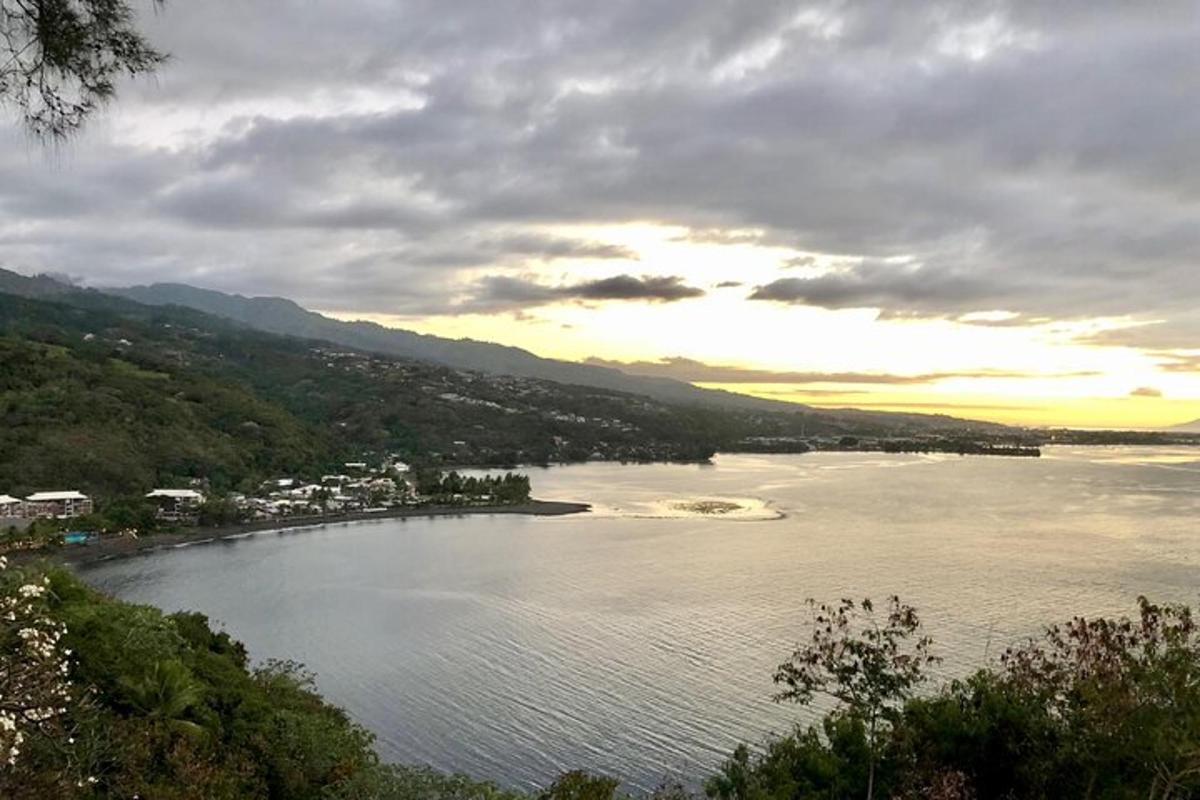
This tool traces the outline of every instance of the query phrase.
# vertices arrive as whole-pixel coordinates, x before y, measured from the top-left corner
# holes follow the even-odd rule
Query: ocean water
[[[588,768],[646,789],[667,778],[694,782],[710,772],[739,741],[754,743],[810,719],[812,712],[772,703],[772,670],[810,630],[804,599],[898,595],[917,607],[943,661],[933,681],[959,676],[997,657],[1003,648],[1073,615],[1133,613],[1139,593],[1156,600],[1194,602],[1200,589],[1200,450],[1148,448],[1049,448],[1042,460],[827,452],[792,456],[719,456],[711,466],[586,464],[531,471],[536,497],[593,502],[593,513],[555,518],[503,516],[391,520],[278,532],[158,552],[86,568],[86,580],[127,600],[204,612],[246,644],[254,658],[296,658],[317,673],[320,691],[376,733],[385,759],[465,772],[520,787],[541,786],[566,769]],[[718,513],[698,513],[696,503],[719,501]]]

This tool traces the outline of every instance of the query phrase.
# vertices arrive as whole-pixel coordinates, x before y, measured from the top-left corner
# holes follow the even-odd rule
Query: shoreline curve
[[[521,504],[478,506],[438,506],[388,509],[380,511],[292,517],[205,528],[192,528],[176,532],[154,534],[143,538],[133,539],[112,537],[89,545],[64,546],[52,551],[24,551],[19,556],[19,561],[45,559],[71,566],[79,566],[176,547],[239,538],[249,534],[337,524],[403,518],[461,517],[491,515],[560,516],[590,512],[592,505],[580,502],[532,500]]]

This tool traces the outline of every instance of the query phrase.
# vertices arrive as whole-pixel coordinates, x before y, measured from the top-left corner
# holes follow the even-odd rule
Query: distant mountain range
[[[1180,433],[1200,433],[1200,418],[1191,422],[1173,426],[1167,430]]]
[[[322,340],[383,354],[434,362],[455,368],[553,381],[644,395],[663,402],[750,411],[818,414],[851,424],[892,425],[910,430],[933,429],[1003,429],[1001,425],[946,416],[868,411],[852,409],[820,410],[802,404],[759,398],[726,391],[701,388],[685,382],[667,378],[632,374],[609,367],[539,357],[520,348],[468,339],[450,339],[382,326],[372,322],[336,320],[306,309],[288,299],[273,297],[247,297],[172,283],[104,290],[149,305],[180,305],[231,319],[262,331]]]
[[[540,357],[520,348],[468,339],[455,340],[382,326],[368,321],[339,321],[306,309],[288,299],[273,297],[244,297],[170,282],[107,291],[149,305],[180,305],[230,319],[263,331],[326,341],[383,354],[434,362],[455,368],[541,379],[646,395],[665,402],[688,403],[770,411],[806,411],[806,406],[699,388],[677,380],[630,375],[615,369]]]
[[[429,362],[457,369],[551,381],[646,396],[665,403],[764,413],[803,413],[848,426],[895,429],[899,434],[935,431],[1005,430],[1003,425],[939,415],[841,409],[816,409],[811,406],[698,387],[686,382],[664,377],[631,374],[611,367],[543,358],[521,348],[468,339],[451,339],[378,325],[372,322],[336,320],[304,308],[289,299],[274,297],[248,297],[173,283],[98,290],[83,289],[53,275],[25,276],[0,268],[0,291],[36,299],[59,299],[70,293],[73,303],[112,309],[112,303],[122,300],[153,306],[180,306],[224,318],[263,332],[328,342],[359,350]]]

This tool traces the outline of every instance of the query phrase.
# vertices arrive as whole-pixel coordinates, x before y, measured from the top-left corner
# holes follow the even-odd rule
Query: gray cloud
[[[841,397],[849,395],[861,395],[870,394],[870,390],[864,389],[793,389],[789,390],[757,390],[754,395],[759,396],[777,397],[794,399],[800,396],[804,398],[814,398],[831,397]]]
[[[1200,353],[1182,353],[1166,351],[1158,351],[1152,353],[1160,358],[1159,368],[1166,372],[1189,373],[1200,373]]]
[[[1130,393],[1130,396],[1134,397],[1157,398],[1163,398],[1163,392],[1157,388],[1144,386],[1133,389]]]
[[[60,157],[40,155],[14,126],[0,134],[0,263],[28,270],[64,270],[104,284],[186,280],[236,292],[292,294],[303,302],[371,312],[429,313],[453,310],[467,268],[529,269],[560,258],[634,258],[604,243],[550,241],[537,227],[565,223],[659,222],[686,227],[688,239],[723,244],[768,244],[863,257],[864,265],[809,279],[784,277],[754,291],[762,299],[835,308],[879,307],[884,317],[955,315],[1004,307],[1031,319],[1123,315],[1163,322],[1129,344],[1182,349],[1195,345],[1195,298],[1200,295],[1200,108],[1188,77],[1200,71],[1192,3],[1157,3],[1153,15],[1129,3],[936,2],[913,7],[881,2],[813,2],[799,15],[792,4],[621,0],[600,4],[571,0],[547,6],[526,0],[451,5],[425,0],[385,2],[176,3],[144,20],[154,42],[175,56],[157,79],[125,87],[116,105]]]
[[[472,297],[458,309],[467,312],[479,312],[516,309],[567,301],[640,301],[656,303],[666,303],[704,296],[704,290],[686,285],[681,276],[634,276],[624,274],[606,278],[553,286],[542,284],[530,279],[504,276],[489,276],[478,281]]]
[[[551,237],[532,234],[520,234],[502,238],[491,243],[495,250],[503,253],[533,256],[545,260],[554,260],[564,258],[591,259],[618,259],[637,260],[639,254],[627,247],[600,242],[584,241],[558,237]]]
[[[901,409],[923,411],[930,413],[944,413],[953,415],[974,411],[1021,411],[1044,410],[1045,406],[1029,405],[953,403],[915,402],[863,401],[855,399],[852,406],[856,409]],[[823,403],[813,400],[810,404],[826,408],[831,407],[831,403]]]
[[[673,237],[673,241],[684,241],[697,244],[740,245],[778,244],[778,242],[772,242],[769,236],[763,231],[752,231],[728,230],[721,228],[705,228],[697,229],[693,228],[681,235]]]
[[[1078,337],[1081,343],[1092,345],[1130,347],[1166,353],[1175,350],[1200,350],[1200,321],[1194,313],[1188,315],[1184,309],[1178,317],[1161,314],[1157,319],[1135,319],[1135,324],[1125,327],[1108,328]]]
[[[749,299],[816,306],[833,309],[875,307],[899,313],[927,309],[937,311],[960,309],[995,307],[986,304],[1001,302],[1006,292],[1005,288],[969,274],[880,262],[866,262],[846,270],[810,278],[782,278],[757,288],[749,295]]]
[[[905,375],[863,372],[807,372],[763,370],[724,365],[714,365],[682,357],[669,357],[654,361],[623,362],[592,357],[587,359],[587,363],[619,369],[629,373],[700,383],[804,384],[821,383],[899,385],[922,385],[955,378],[1000,378],[1071,377],[1092,376],[1094,372],[1057,373],[1052,375],[1017,371],[988,370],[948,371]]]

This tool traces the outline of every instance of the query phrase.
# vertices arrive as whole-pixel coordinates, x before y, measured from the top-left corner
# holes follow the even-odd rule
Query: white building
[[[144,496],[157,506],[157,515],[160,519],[177,521],[195,516],[205,499],[203,493],[190,489],[165,489],[159,488],[148,493]]]
[[[35,493],[26,498],[25,507],[25,515],[33,517],[69,518],[89,514],[93,512],[93,504],[91,499],[78,491],[69,490],[67,491],[52,491]]]
[[[4,494],[0,494],[0,518],[15,518],[24,516],[24,509],[25,503],[21,499]]]

